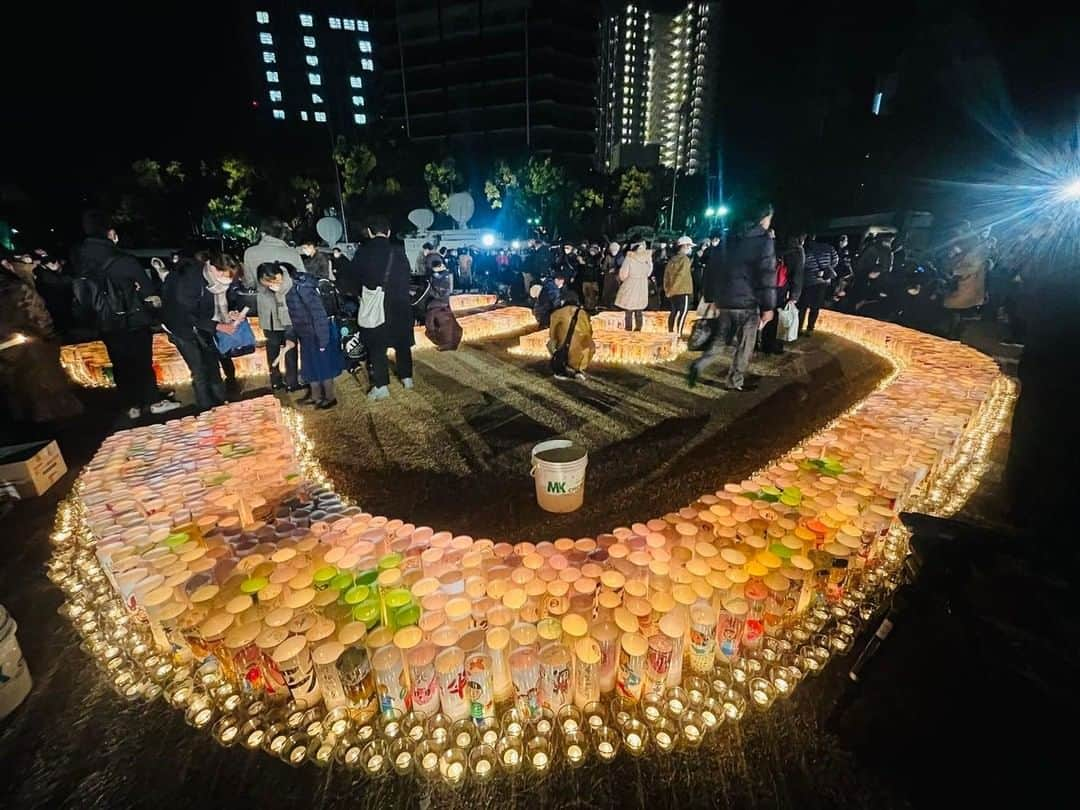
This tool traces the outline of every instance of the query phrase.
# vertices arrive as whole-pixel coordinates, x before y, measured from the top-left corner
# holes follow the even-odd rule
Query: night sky
[[[989,110],[991,119],[1007,129],[1019,123],[1039,137],[1076,118],[1080,73],[1077,18],[1054,17],[1048,6],[1028,3],[920,2],[892,4],[809,3],[788,14],[748,3],[727,3],[721,85],[725,188],[781,189],[800,184],[798,174],[818,152],[839,164],[862,153],[872,136],[892,165],[873,167],[874,179],[901,164],[905,171],[928,174],[975,169],[985,161],[1008,159],[974,120],[974,113]],[[225,10],[232,4],[188,2],[132,5],[74,4],[68,11],[51,4],[22,4],[8,30],[6,85],[7,128],[0,184],[15,184],[34,200],[53,199],[67,207],[135,159],[212,156],[251,145],[252,111],[240,17],[251,9]],[[866,119],[876,73],[894,69],[900,56],[925,69],[928,91],[919,93],[913,113],[871,136],[857,127],[837,138],[847,117]],[[981,65],[977,88],[950,86],[949,64],[973,58]],[[808,137],[810,115],[827,96],[833,132],[829,144]]]

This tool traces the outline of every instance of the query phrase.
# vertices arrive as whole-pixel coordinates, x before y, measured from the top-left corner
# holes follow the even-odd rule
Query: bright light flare
[[[484,234],[481,238],[481,242],[483,246],[488,247],[494,246],[495,241],[495,237],[491,234]]]
[[[511,243],[511,249],[516,250],[520,249],[521,245],[521,244],[519,240],[513,240]]]
[[[1080,200],[1080,178],[1079,178],[1067,183],[1061,187],[1060,194],[1061,197],[1066,200]]]

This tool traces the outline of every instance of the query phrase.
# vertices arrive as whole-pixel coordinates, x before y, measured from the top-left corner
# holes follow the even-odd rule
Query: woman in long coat
[[[625,330],[630,331],[641,331],[643,327],[643,312],[649,305],[649,278],[653,271],[651,252],[642,242],[631,246],[619,272],[620,285],[614,304],[625,312]]]

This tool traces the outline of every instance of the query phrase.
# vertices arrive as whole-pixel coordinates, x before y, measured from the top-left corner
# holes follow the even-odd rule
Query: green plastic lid
[[[188,534],[185,532],[177,532],[165,537],[164,544],[172,549],[184,544],[190,539]]]
[[[787,506],[795,507],[799,505],[801,501],[800,497],[784,493],[779,499],[781,503]]]
[[[793,553],[792,549],[789,548],[781,543],[776,543],[769,546],[769,551],[782,559],[790,559]]]
[[[412,603],[412,597],[411,592],[405,589],[399,588],[390,591],[386,593],[384,600],[388,608],[395,610],[402,608]]]
[[[369,630],[378,623],[379,617],[379,606],[372,602],[367,602],[355,606],[352,611],[352,620],[364,623]]]
[[[397,553],[389,553],[378,560],[378,571],[383,571],[399,567],[402,561],[402,556]]]
[[[330,587],[339,591],[343,592],[350,588],[354,582],[351,574],[346,572],[339,573],[331,580]]]
[[[240,593],[252,595],[256,594],[264,588],[269,583],[266,577],[256,577],[244,580],[240,586]]]
[[[395,627],[399,629],[403,627],[414,625],[419,622],[421,611],[419,605],[411,604],[395,611],[393,615],[393,623]]]
[[[375,584],[378,574],[377,570],[372,569],[360,573],[355,578],[356,584],[361,584],[370,586]]]
[[[325,585],[331,582],[338,573],[337,569],[332,566],[324,566],[314,571],[313,580],[316,583]]]
[[[371,594],[371,590],[369,586],[365,585],[356,585],[344,592],[344,602],[349,605],[358,605],[367,601]]]

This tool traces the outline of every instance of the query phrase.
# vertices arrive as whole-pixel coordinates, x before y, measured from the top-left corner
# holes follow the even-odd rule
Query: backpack
[[[338,290],[334,283],[327,279],[319,279],[317,282],[317,289],[327,315],[332,318],[342,316],[344,308]]]
[[[776,284],[777,288],[784,288],[787,286],[789,277],[789,270],[783,258],[782,257],[777,259],[777,280]]]
[[[128,285],[118,285],[106,272],[118,257],[111,257],[100,268],[101,281],[88,277],[77,278],[73,284],[73,295],[72,314],[78,324],[96,327],[104,332],[122,331],[134,327],[148,326],[151,321],[137,292]]]

